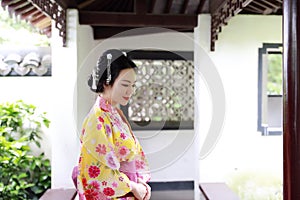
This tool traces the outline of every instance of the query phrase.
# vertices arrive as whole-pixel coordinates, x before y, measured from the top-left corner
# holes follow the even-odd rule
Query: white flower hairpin
[[[111,80],[111,65],[112,55],[111,54],[107,54],[107,76],[106,83],[108,86]]]

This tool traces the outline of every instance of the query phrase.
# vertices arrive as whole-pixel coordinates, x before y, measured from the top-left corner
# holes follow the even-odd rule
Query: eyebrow
[[[129,83],[132,83],[131,81],[127,80],[121,80],[121,81]],[[134,84],[136,81],[133,82]]]

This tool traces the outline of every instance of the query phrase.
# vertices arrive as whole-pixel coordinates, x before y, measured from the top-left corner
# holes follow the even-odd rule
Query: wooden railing
[[[199,187],[201,191],[202,195],[202,199],[200,200],[240,200],[238,196],[224,183],[200,183]]]
[[[76,189],[48,189],[44,194],[39,200],[74,200],[77,194]]]

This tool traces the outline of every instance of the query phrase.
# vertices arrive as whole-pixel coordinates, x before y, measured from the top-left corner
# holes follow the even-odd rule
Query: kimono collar
[[[106,100],[102,97],[100,96],[98,96],[97,99],[97,105],[99,105],[99,106],[103,111],[110,112],[117,112],[113,106]]]

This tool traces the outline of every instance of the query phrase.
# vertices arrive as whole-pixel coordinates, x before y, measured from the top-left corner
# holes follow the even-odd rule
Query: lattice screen
[[[143,122],[154,121],[158,122],[167,121],[174,121],[178,122],[187,121],[193,121],[194,115],[194,68],[193,61],[179,60],[134,60],[138,67],[137,76],[137,87],[136,92],[129,104],[128,113],[129,121]]]

